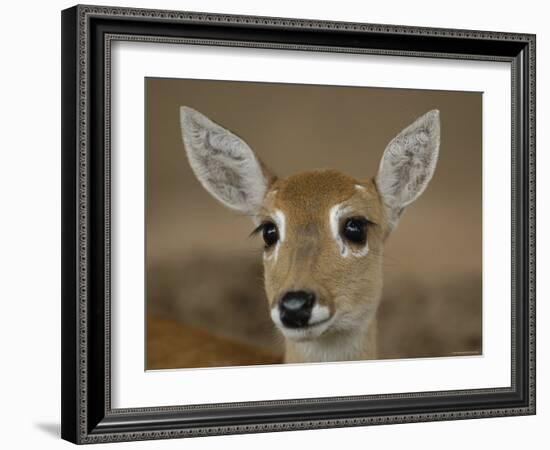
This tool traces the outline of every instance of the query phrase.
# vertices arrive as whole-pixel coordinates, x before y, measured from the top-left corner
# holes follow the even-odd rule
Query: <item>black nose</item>
[[[297,328],[306,326],[311,316],[311,312],[315,301],[315,294],[303,291],[296,291],[292,292],[287,292],[281,299],[279,305],[281,322],[286,326],[292,328]]]

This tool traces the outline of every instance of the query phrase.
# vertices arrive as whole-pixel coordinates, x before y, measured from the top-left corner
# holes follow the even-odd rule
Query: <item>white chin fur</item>
[[[334,317],[328,317],[331,316],[327,307],[319,307],[317,304],[313,309],[310,321],[307,327],[299,328],[291,328],[287,327],[281,322],[280,317],[279,308],[277,307],[272,308],[270,314],[273,321],[285,337],[290,340],[298,342],[314,339],[320,336],[329,328],[333,321]]]

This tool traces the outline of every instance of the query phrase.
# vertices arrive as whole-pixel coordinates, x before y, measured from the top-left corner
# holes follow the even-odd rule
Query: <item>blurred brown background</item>
[[[441,145],[438,166],[428,189],[405,213],[386,245],[384,293],[379,315],[379,351],[381,359],[481,354],[482,175],[482,93],[281,84],[148,78],[146,82],[146,163],[147,369],[280,363],[282,340],[270,322],[262,283],[261,240],[248,238],[253,222],[218,204],[197,181],[187,162],[179,124],[179,106],[191,106],[242,137],[268,166],[280,176],[315,168],[335,168],[358,178],[374,177],[385,146],[396,134],[422,114],[434,108],[441,112]]]

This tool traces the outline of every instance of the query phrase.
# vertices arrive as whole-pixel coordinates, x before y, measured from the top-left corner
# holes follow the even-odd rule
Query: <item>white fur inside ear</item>
[[[432,110],[419,118],[400,133],[389,143],[382,158],[376,180],[377,187],[388,209],[390,225],[393,229],[403,209],[419,197],[426,188],[434,172],[438,157],[440,141],[440,122],[438,110]]]
[[[226,206],[253,215],[260,207],[267,189],[267,180],[258,161],[250,147],[239,137],[215,123],[199,112],[187,107],[180,107],[181,129],[188,159],[195,174],[205,189]]]

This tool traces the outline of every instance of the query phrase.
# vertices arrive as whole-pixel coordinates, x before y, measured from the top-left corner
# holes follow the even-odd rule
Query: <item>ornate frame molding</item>
[[[75,443],[89,443],[352,426],[535,414],[535,35],[523,34],[293,19],[90,6],[76,6],[63,12],[63,156],[63,290],[62,299],[63,363],[62,436]],[[160,408],[112,409],[110,399],[110,93],[111,43],[117,40],[338,52],[495,61],[512,63],[512,152],[513,156],[512,215],[512,385],[507,388],[350,397],[339,397],[230,404],[198,405]],[[372,411],[355,415],[349,410],[347,414],[322,416],[324,406],[342,402],[359,401],[376,403],[397,400],[409,407],[383,414]],[[212,418],[207,426],[210,410],[238,410],[237,419],[245,408],[253,407],[264,412],[271,408],[281,420],[223,423]],[[198,26],[198,36],[151,35],[143,33],[154,21],[173,29]],[[302,419],[290,413],[285,421],[283,411],[299,407],[310,410],[315,405],[317,418]],[[351,34],[376,41],[374,46],[342,45]],[[437,407],[425,410],[414,404],[431,398]],[[436,401],[452,397],[463,404],[445,407]],[[268,32],[283,42],[263,41],[260,31]],[[235,38],[230,32],[236,28],[254,39]],[[209,35],[205,25],[227,34],[222,37]],[[99,95],[103,124],[98,127],[97,114]],[[311,30],[327,32],[315,41]],[[102,345],[103,364],[94,355]],[[192,411],[202,419],[185,418]],[[102,390],[100,402],[91,400]],[[103,152],[99,162],[93,150]],[[131,23],[134,27],[130,32],[123,28]],[[101,320],[94,319],[99,307]],[[104,380],[95,381],[100,374]]]

